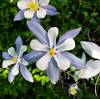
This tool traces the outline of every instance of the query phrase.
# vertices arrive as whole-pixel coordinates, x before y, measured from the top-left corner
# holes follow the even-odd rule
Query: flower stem
[[[99,74],[96,81],[95,86],[95,95],[98,96],[97,93],[97,85],[99,80],[100,74]]]

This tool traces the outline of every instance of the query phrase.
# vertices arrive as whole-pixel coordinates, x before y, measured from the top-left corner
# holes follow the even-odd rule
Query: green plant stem
[[[95,95],[98,96],[97,93],[97,85],[99,80],[100,74],[99,74],[96,81],[95,86]]]

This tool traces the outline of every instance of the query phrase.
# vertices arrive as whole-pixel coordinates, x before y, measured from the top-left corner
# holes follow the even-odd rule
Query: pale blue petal
[[[25,80],[30,81],[28,82],[33,82],[33,78],[31,72],[26,68],[27,67],[21,64],[20,67],[20,71]]]
[[[30,63],[31,63],[37,60],[42,57],[45,53],[46,52],[33,51],[23,56],[26,61]]]
[[[20,49],[23,44],[22,38],[19,36],[18,36],[15,42],[16,48],[17,53],[19,54]]]
[[[47,72],[48,77],[53,84],[57,84],[55,83],[59,80],[60,72],[60,71],[55,61],[56,60],[51,60],[49,63],[48,67]]]
[[[28,21],[27,24],[32,33],[36,36],[37,36],[38,39],[43,43],[48,44],[47,39],[47,33],[46,32],[40,24],[32,21]]]
[[[48,5],[44,7],[47,11],[47,15],[52,15],[50,16],[57,15],[58,14],[56,8],[51,5]]]
[[[40,18],[38,18],[35,14],[34,16],[31,20],[31,22],[35,22],[39,24],[40,24]]]
[[[83,60],[77,57],[69,52],[63,52],[62,54],[68,59],[70,59],[68,60],[72,63],[71,64],[75,66],[75,67],[80,69],[85,68],[85,65]]]
[[[14,18],[14,21],[19,21],[23,19],[24,19],[24,11],[19,11]]]
[[[11,84],[12,83],[15,77],[16,76],[12,75],[12,68],[10,68],[8,75],[8,80]]]
[[[13,57],[6,52],[3,52],[2,55],[3,58],[8,60],[12,58]]]
[[[65,41],[66,39],[71,38],[75,38],[80,32],[82,28],[80,27],[81,28],[73,29],[63,34],[60,38],[58,42],[58,44],[59,44]]]

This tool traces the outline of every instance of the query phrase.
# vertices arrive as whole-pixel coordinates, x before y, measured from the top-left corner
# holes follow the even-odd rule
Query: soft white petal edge
[[[94,60],[91,60],[87,62],[86,67],[88,68],[80,70],[79,74],[79,78],[83,78],[88,79],[95,76],[100,73],[100,61],[98,60],[92,61]]]
[[[30,46],[33,50],[46,51],[47,51],[48,47],[47,45],[43,44],[38,40],[37,39],[33,39],[30,44]]]
[[[45,17],[47,13],[46,9],[45,9],[41,7],[40,7],[38,11],[37,12],[37,17],[40,18],[44,18]]]
[[[19,64],[15,64],[14,67],[13,67],[11,72],[13,76],[15,76],[19,74]]]
[[[86,53],[90,55],[92,57],[96,59],[100,59],[100,47],[96,44],[92,42],[89,42],[81,41],[82,48],[84,49]]]
[[[49,64],[51,58],[48,52],[47,54],[46,54],[41,58],[38,60],[36,64],[37,68],[39,68],[41,70],[46,70],[48,68],[48,64]]]
[[[5,68],[6,68],[11,65],[15,63],[14,62],[10,60],[4,60],[2,64],[2,67]]]
[[[48,30],[48,36],[51,49],[55,44],[56,46],[56,39],[58,35],[58,28],[57,27],[53,27]]]
[[[57,53],[54,57],[55,61],[56,61],[59,68],[64,71],[68,69],[70,66],[70,61],[62,55],[59,53]]]
[[[21,46],[19,53],[19,57],[22,57],[23,53],[27,51],[27,46],[23,45],[24,46]]]
[[[86,56],[84,52],[83,51],[82,57],[83,58],[81,58],[84,63],[86,63]]]
[[[32,18],[34,16],[35,12],[34,11],[26,10],[24,13],[24,17],[28,19]]]
[[[40,6],[47,6],[49,4],[50,0],[39,0]]]
[[[59,51],[66,51],[71,50],[75,48],[75,43],[74,39],[70,38],[68,38],[68,39],[64,41],[64,42],[59,45],[56,46],[56,49]]]
[[[16,52],[15,51],[14,47],[10,47],[8,50],[8,54],[9,54],[14,57],[17,57],[18,56]]]
[[[19,0],[21,1],[18,1],[17,5],[20,10],[23,10],[28,8],[28,2],[24,0]]]
[[[24,59],[22,59],[22,63],[25,67],[26,66],[30,64]]]

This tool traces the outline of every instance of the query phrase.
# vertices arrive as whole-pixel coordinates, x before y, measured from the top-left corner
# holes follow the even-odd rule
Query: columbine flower
[[[8,79],[11,83],[14,79],[16,75],[17,76],[19,73],[19,69],[21,73],[25,80],[27,80],[31,82],[33,82],[33,79],[31,74],[27,68],[25,67],[29,64],[28,63],[23,57],[23,53],[27,50],[27,47],[24,45],[23,44],[21,37],[18,37],[16,40],[15,45],[16,43],[16,51],[15,53],[15,49],[12,47],[8,49],[8,54],[7,52],[3,52],[3,58],[5,59],[2,64],[3,69],[4,68],[6,68],[11,65],[12,65],[12,66],[9,71],[8,78]]]
[[[77,83],[73,84],[72,84],[69,89],[69,94],[73,95],[74,97],[77,93],[77,92],[79,89],[77,85]]]
[[[49,1],[51,0],[19,0],[17,4],[18,8],[22,11],[19,11],[17,15],[16,15],[14,19],[15,21],[20,20],[22,20],[24,17],[29,19],[32,18],[36,17],[39,18],[43,18],[47,15],[45,14],[50,15],[56,15],[57,13],[56,8],[50,5],[49,6]]]
[[[26,55],[26,56],[28,59],[28,61],[33,60],[38,60],[36,64],[39,69],[42,70],[46,70],[47,72],[47,74],[52,83],[55,84],[57,80],[58,82],[59,77],[59,73],[60,69],[63,70],[65,70],[69,68],[70,64],[71,63],[77,66],[82,67],[83,67],[83,61],[82,61],[78,58],[72,54],[68,52],[64,52],[67,51],[71,50],[75,47],[75,43],[73,39],[79,32],[81,29],[82,28],[75,29],[70,31],[66,33],[59,39],[58,43],[56,43],[56,39],[58,35],[58,28],[54,27],[50,28],[47,34],[46,31],[37,23],[33,22],[29,22],[28,25],[31,31],[37,36],[39,40],[35,39],[32,40],[30,44],[30,45],[33,50],[30,54]],[[29,57],[31,58],[28,58]]]
[[[70,64],[69,58],[68,60],[64,55],[63,56],[61,52],[63,52],[67,50],[68,52],[68,50],[72,50],[75,46],[75,43],[73,39],[71,38],[69,38],[62,43],[57,45],[56,44],[56,39],[58,35],[58,28],[54,27],[53,27],[49,29],[48,33],[49,45],[44,44],[39,41],[40,40],[33,39],[30,44],[30,47],[34,50],[38,51],[42,51],[42,52],[46,53],[43,57],[38,60],[36,66],[37,64],[37,67],[41,70],[46,70],[48,67],[49,61],[50,63],[51,58],[54,58],[57,63],[58,67],[62,70],[65,70],[69,68]]]
[[[86,68],[81,70],[79,72],[75,72],[77,73],[75,74],[79,76],[79,78],[83,78],[88,79],[94,76],[95,76],[100,73],[100,47],[96,44],[92,42],[88,42],[82,41],[81,43],[82,47],[85,51],[87,54],[96,59],[99,59],[97,60],[91,60],[86,63],[85,60],[84,63],[86,64]]]
[[[86,62],[86,56],[84,53],[82,56],[82,60],[83,60],[86,67],[86,68],[80,70],[76,72],[75,71],[75,76],[79,78],[89,79],[90,78],[95,76],[100,73],[100,60],[88,60],[90,61]],[[86,43],[85,41],[84,45]],[[89,48],[91,47],[89,46],[88,46]],[[83,42],[82,45],[83,47]],[[93,49],[92,48],[92,50],[93,50]]]

